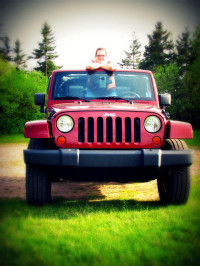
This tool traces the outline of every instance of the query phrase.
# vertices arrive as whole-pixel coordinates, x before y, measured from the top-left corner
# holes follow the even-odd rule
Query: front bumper
[[[186,166],[190,166],[193,162],[193,150],[183,150],[177,151],[171,150],[169,151],[157,149],[127,150],[89,150],[69,149],[47,150],[30,150],[24,150],[24,160],[26,164],[33,164],[38,165],[60,167],[95,168],[129,168],[150,167],[154,167],[161,168],[159,167]]]

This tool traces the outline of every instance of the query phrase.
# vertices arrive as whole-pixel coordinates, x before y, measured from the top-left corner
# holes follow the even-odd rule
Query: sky
[[[19,39],[21,43],[23,52],[28,56],[32,55],[32,51],[38,47],[38,43],[42,41],[41,28],[45,21],[50,25],[56,41],[56,51],[59,56],[55,61],[56,65],[61,66],[65,69],[80,69],[85,68],[89,61],[94,58],[96,48],[101,47],[106,47],[110,60],[115,63],[120,62],[125,57],[124,50],[128,50],[132,39],[133,31],[142,45],[141,51],[144,51],[144,47],[148,44],[148,39],[147,34],[151,34],[155,28],[155,24],[160,20],[163,24],[163,28],[172,33],[171,37],[174,41],[183,33],[187,27],[192,33],[200,20],[200,0],[0,0],[0,14],[1,34],[7,35],[10,39],[12,49],[16,40]],[[36,60],[29,60],[29,67],[30,69],[36,66]]]

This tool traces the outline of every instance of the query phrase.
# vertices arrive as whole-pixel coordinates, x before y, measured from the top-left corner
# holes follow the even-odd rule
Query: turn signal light
[[[57,138],[57,142],[60,144],[65,144],[66,142],[66,138],[64,136],[60,136]]]
[[[153,137],[153,142],[156,146],[157,145],[161,143],[161,138],[157,136]]]

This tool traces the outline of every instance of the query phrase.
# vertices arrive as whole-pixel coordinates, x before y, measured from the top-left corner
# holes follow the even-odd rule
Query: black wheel
[[[28,204],[37,205],[42,205],[49,204],[51,200],[51,179],[49,178],[47,170],[41,166],[33,165],[32,164],[26,166],[26,199],[28,203]],[[28,144],[28,149],[34,149],[39,150],[50,149],[52,144],[51,143],[49,139],[31,139],[29,145]]]
[[[169,168],[163,169],[160,175],[157,180],[158,189],[161,202],[164,204],[183,204],[187,202],[189,196],[190,188],[190,168],[188,167],[171,167],[173,168]],[[164,148],[166,150],[183,150],[187,149],[187,146],[184,141],[176,139],[167,139]]]

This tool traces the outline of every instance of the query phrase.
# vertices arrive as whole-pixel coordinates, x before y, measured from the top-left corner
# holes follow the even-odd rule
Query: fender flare
[[[179,121],[175,121],[171,120],[167,122],[166,138],[169,139],[192,139],[193,137],[193,132],[192,125],[189,123]]]
[[[26,138],[51,138],[50,130],[50,126],[47,120],[35,120],[37,121],[32,121],[25,123],[24,136]]]

